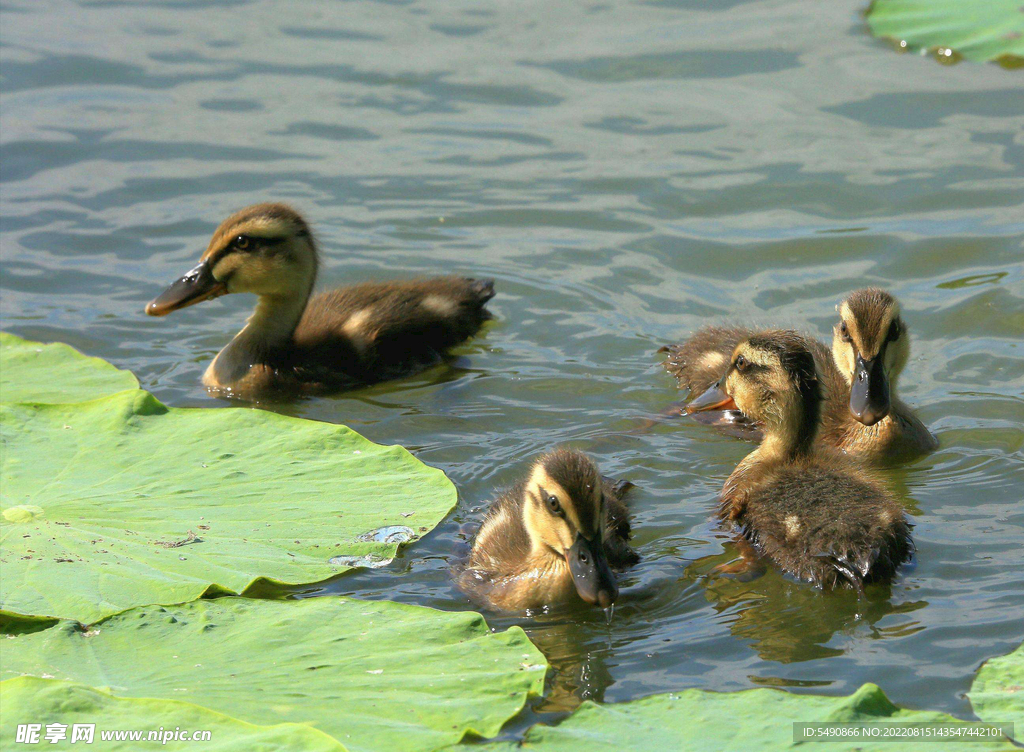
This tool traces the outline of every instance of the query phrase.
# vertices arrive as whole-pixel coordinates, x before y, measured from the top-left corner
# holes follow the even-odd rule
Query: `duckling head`
[[[834,328],[833,351],[834,360],[851,387],[850,410],[853,416],[863,424],[870,426],[888,416],[891,406],[891,393],[909,355],[909,336],[905,325],[900,316],[899,302],[888,293],[878,288],[868,288],[852,292],[838,307],[840,320]]]
[[[524,525],[531,539],[535,551],[552,552],[566,561],[578,594],[585,602],[607,608],[617,599],[618,589],[605,555],[604,542],[606,518],[602,479],[595,463],[586,455],[575,450],[559,449],[542,457],[535,463],[525,487],[523,505]]]
[[[162,316],[179,309],[229,293],[250,292],[266,298],[287,300],[301,298],[303,305],[315,280],[317,265],[317,253],[311,233],[305,221],[297,212],[284,204],[266,203],[250,206],[229,217],[215,231],[199,264],[174,283],[146,306],[146,314]]]
[[[750,337],[735,348],[728,368],[718,383],[688,405],[688,411],[737,409],[764,426],[766,436],[765,443],[776,441],[793,450],[805,450],[810,447],[818,428],[822,398],[820,382],[813,356],[798,333],[791,331],[769,331]]]

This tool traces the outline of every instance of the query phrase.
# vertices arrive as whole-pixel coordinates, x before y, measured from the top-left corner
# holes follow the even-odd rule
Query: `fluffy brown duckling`
[[[203,383],[212,391],[247,397],[274,390],[321,391],[383,380],[411,373],[436,362],[447,349],[473,336],[488,317],[484,305],[494,295],[493,282],[451,276],[398,282],[357,284],[311,296],[319,264],[316,244],[307,223],[295,210],[279,202],[251,205],[228,218],[217,228],[199,264],[147,305],[146,314],[158,316],[230,293],[249,292],[259,296],[255,312],[234,339],[219,352],[204,374]]]
[[[845,452],[867,458],[878,459],[921,454],[937,448],[936,440],[908,406],[896,397],[896,384],[909,356],[909,334],[896,298],[877,288],[866,288],[852,293],[837,306],[841,318],[835,326],[831,353],[824,345],[810,337],[802,337],[803,344],[814,355],[825,389],[820,440]],[[698,395],[718,382],[736,346],[745,339],[757,333],[754,329],[739,327],[709,327],[699,330],[683,344],[664,348],[669,354],[664,366],[677,378],[680,386]],[[738,421],[737,414],[723,413],[708,421],[723,426],[734,426]],[[751,438],[760,438],[760,431],[746,431]]]
[[[562,448],[536,459],[526,480],[504,493],[492,504],[474,541],[468,559],[455,576],[458,586],[478,603],[501,611],[526,611],[581,600],[607,609],[617,598],[618,589],[613,571],[635,563],[640,558],[628,545],[630,526],[622,497],[629,484],[615,484],[601,476],[594,461],[581,452]]]
[[[759,447],[741,462],[725,483],[721,497],[720,517],[737,525],[743,537],[760,554],[791,575],[824,588],[840,586],[862,587],[865,583],[890,580],[912,553],[910,527],[901,505],[873,474],[859,467],[853,459],[815,441],[822,410],[822,387],[814,357],[803,336],[791,331],[769,331],[753,335],[738,344],[719,383],[690,404],[693,410],[738,408],[763,426],[764,437]]]
[[[843,381],[841,388],[829,385],[839,395],[833,400],[826,400],[826,410],[823,416],[822,440],[851,454],[878,457],[922,454],[936,449],[939,444],[910,407],[896,397],[897,383],[911,352],[908,328],[902,317],[898,300],[879,288],[867,288],[853,293],[838,306],[841,320],[835,325],[832,347],[833,361]],[[848,396],[848,410],[842,404]]]

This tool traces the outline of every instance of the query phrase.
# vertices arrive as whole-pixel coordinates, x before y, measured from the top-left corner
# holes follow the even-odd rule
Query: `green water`
[[[925,56],[898,55],[868,33],[854,2],[494,3],[102,2],[63,3],[17,0],[3,11],[0,99],[3,329],[34,339],[66,341],[138,374],[143,386],[171,405],[219,406],[198,384],[205,365],[243,322],[253,300],[236,295],[158,319],[144,317],[143,305],[195,262],[214,226],[230,211],[259,200],[286,200],[308,213],[326,256],[322,285],[450,272],[496,278],[495,321],[447,367],[372,389],[266,407],[291,414],[348,424],[375,441],[402,444],[449,473],[462,495],[454,516],[385,569],[343,577],[318,590],[462,609],[470,606],[450,585],[448,570],[467,523],[542,450],[566,441],[593,452],[606,473],[633,479],[636,545],[644,561],[626,576],[611,624],[598,611],[529,619],[490,617],[491,625],[523,624],[554,665],[551,694],[514,723],[511,732],[589,697],[616,702],[684,686],[729,690],[768,685],[839,695],[873,680],[897,702],[972,716],[964,693],[982,660],[1014,649],[1024,638],[1024,248],[1024,88],[1022,74],[990,65],[941,66]],[[871,283],[897,294],[913,336],[912,355],[899,388],[942,442],[937,453],[888,473],[914,517],[918,555],[889,592],[823,594],[773,574],[745,584],[709,574],[733,552],[709,518],[722,481],[750,447],[682,419],[634,430],[679,397],[655,350],[709,321],[789,324],[827,337],[842,294]]]

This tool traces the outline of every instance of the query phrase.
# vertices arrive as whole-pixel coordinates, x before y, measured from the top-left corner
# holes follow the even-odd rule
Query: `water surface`
[[[1024,349],[1024,115],[1021,74],[990,65],[941,66],[925,56],[899,55],[866,33],[859,2],[766,1],[574,3],[422,2],[51,2],[7,1],[2,26],[2,309],[4,329],[35,339],[65,341],[139,374],[142,385],[170,405],[220,407],[198,384],[205,365],[243,322],[253,300],[236,295],[158,319],[143,316],[144,304],[195,262],[214,226],[231,211],[258,200],[288,200],[309,215],[323,247],[323,285],[447,272],[496,278],[495,321],[446,365],[416,377],[347,394],[262,407],[351,426],[377,442],[402,444],[449,474],[462,495],[455,515],[387,567],[340,578],[317,590],[459,609],[470,607],[447,578],[453,553],[496,489],[514,482],[535,454],[564,441],[592,452],[606,472],[634,480],[635,541],[644,561],[626,576],[611,624],[598,612],[527,619],[491,616],[491,625],[523,624],[554,665],[551,693],[511,728],[571,707],[585,697],[617,701],[690,686],[727,691],[766,685],[840,695],[873,680],[899,703],[972,717],[964,692],[981,661],[1014,649],[1024,638]],[[918,555],[890,591],[823,594],[773,574],[745,584],[712,575],[734,552],[709,519],[722,481],[750,447],[682,419],[635,430],[679,397],[655,350],[709,321],[777,323],[828,336],[840,296],[870,283],[897,294],[913,336],[913,354],[898,388],[942,442],[935,454],[887,473],[914,518]]]

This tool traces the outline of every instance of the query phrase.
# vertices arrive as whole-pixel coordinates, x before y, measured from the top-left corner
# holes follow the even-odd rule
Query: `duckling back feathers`
[[[449,349],[475,334],[489,315],[484,306],[494,295],[493,281],[454,277],[443,277],[398,282],[357,284],[321,293],[310,301],[295,331],[294,342],[298,361],[312,361],[322,370],[340,371],[359,381],[376,381],[435,362]]]
[[[665,346],[659,351],[669,353],[663,365],[667,371],[676,377],[679,388],[689,390],[695,397],[717,383],[729,364],[729,359],[738,344],[756,333],[755,329],[744,327],[717,327],[713,326],[699,329],[682,344]]]
[[[863,473],[853,472],[845,458],[818,454],[804,458],[754,467],[730,481],[723,496],[722,517],[732,519],[760,552],[790,574],[824,588],[847,586],[858,588],[864,583],[890,580],[913,551],[910,528],[901,505],[887,493],[877,480]]]

